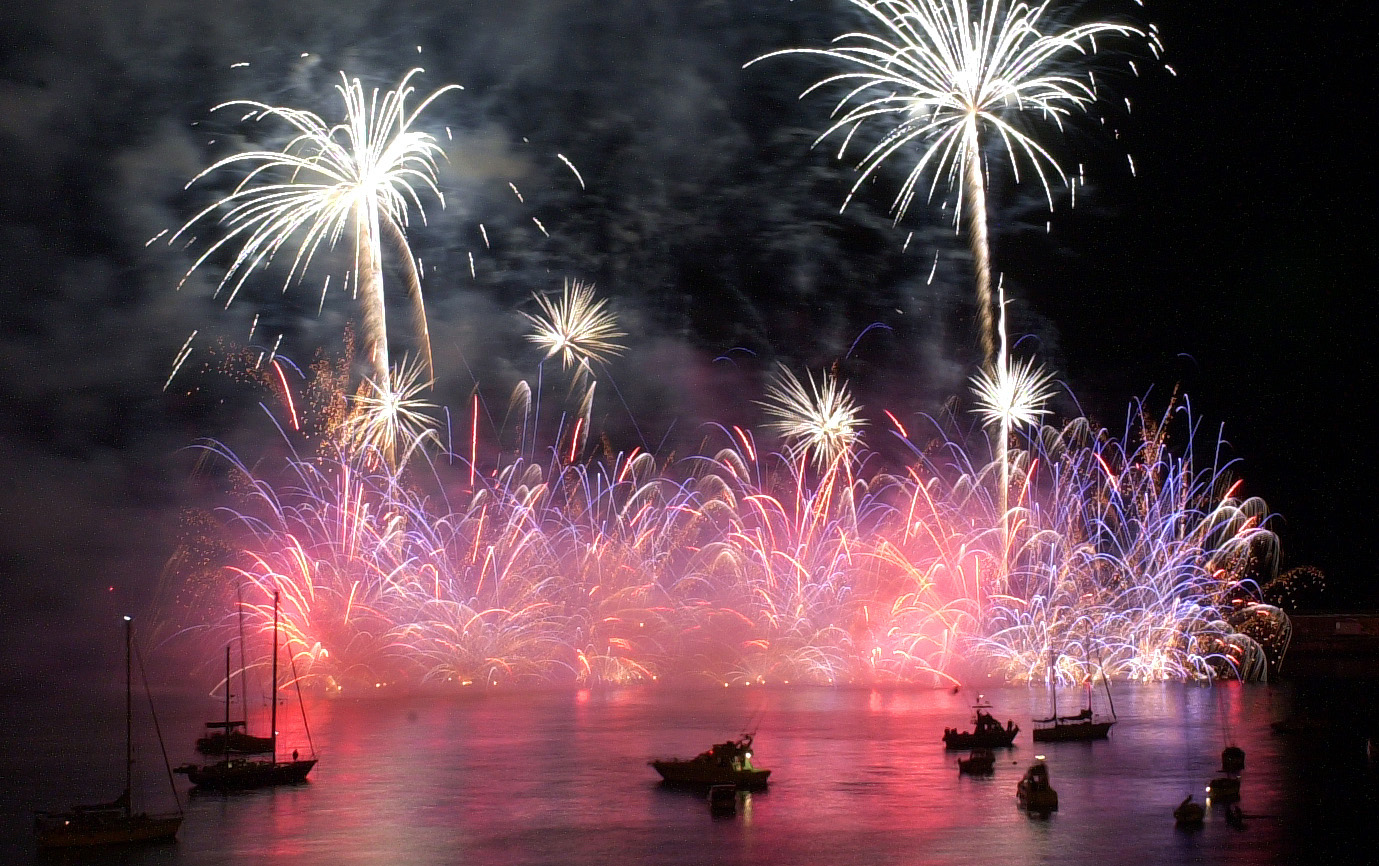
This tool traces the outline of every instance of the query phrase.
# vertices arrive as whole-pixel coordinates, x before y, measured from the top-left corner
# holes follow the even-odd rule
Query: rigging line
[[[291,666],[294,684],[297,692],[303,724],[308,740],[308,745],[311,750],[312,755],[315,756],[314,745],[306,715],[304,702],[301,691],[300,680],[297,674],[295,666],[295,654],[290,651],[290,640],[289,643],[289,661]]]
[[[140,649],[136,643],[134,647],[134,654],[137,661],[142,681],[148,701],[152,719],[164,762],[170,787],[179,813],[183,810],[171,768],[160,726],[152,698],[147,678],[146,670]]]

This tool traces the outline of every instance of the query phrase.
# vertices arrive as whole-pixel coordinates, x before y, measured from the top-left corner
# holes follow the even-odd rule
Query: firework
[[[409,362],[405,361],[382,385],[367,378],[353,399],[353,408],[345,420],[345,438],[354,448],[373,449],[391,464],[397,465],[400,447],[407,453],[429,440],[439,444],[435,429],[437,421],[425,410],[438,408],[433,404],[420,398],[421,393],[433,384],[432,380],[424,380],[421,362]]]
[[[851,451],[860,438],[860,429],[865,423],[860,417],[860,411],[844,383],[840,383],[832,374],[825,374],[817,384],[812,374],[807,374],[807,386],[798,379],[792,371],[781,364],[766,389],[767,400],[760,403],[774,420],[767,428],[777,431],[787,443],[792,457],[808,454],[819,467],[830,465]]]
[[[468,487],[427,451],[393,464],[350,446],[288,461],[285,479],[258,475],[221,446],[208,446],[241,474],[242,499],[221,514],[239,549],[213,609],[234,611],[235,586],[246,587],[246,616],[261,629],[271,628],[271,592],[282,591],[285,630],[303,676],[335,690],[380,682],[503,684],[526,682],[628,683],[673,677],[720,683],[950,682],[990,674],[1016,682],[1052,675],[1073,682],[1094,673],[1138,680],[1260,675],[1266,658],[1287,642],[1287,618],[1256,599],[1275,552],[1264,503],[1238,497],[1226,466],[1194,464],[1191,419],[1183,456],[1163,446],[1165,419],[1116,438],[1082,420],[1037,428],[1011,460],[1015,498],[1008,543],[996,531],[1003,514],[984,478],[997,470],[956,437],[923,450],[903,473],[872,472],[857,440],[847,447],[857,473],[805,473],[799,450],[762,454],[748,431],[723,430],[727,445],[668,467],[642,451],[573,466],[555,454],[547,465],[519,459],[478,472]],[[988,577],[1007,575],[998,593]]]
[[[392,393],[382,273],[382,236],[385,231],[398,247],[407,273],[423,353],[429,367],[430,353],[418,267],[405,237],[413,205],[425,221],[419,190],[428,190],[445,206],[437,184],[436,158],[444,153],[431,135],[411,128],[421,113],[437,98],[460,85],[442,86],[409,111],[405,101],[414,92],[410,81],[421,69],[414,69],[380,99],[377,89],[367,96],[359,78],[349,79],[343,72],[336,88],[344,102],[345,120],[332,126],[311,112],[240,99],[215,107],[249,109],[248,120],[282,119],[295,133],[280,151],[256,150],[225,157],[195,176],[191,184],[222,169],[248,165],[248,172],[230,193],[195,215],[169,240],[169,244],[210,215],[223,211],[219,221],[228,231],[195,261],[188,276],[225,248],[235,251],[216,292],[229,288],[226,304],[232,301],[247,279],[286,247],[295,247],[284,287],[301,278],[323,242],[332,248],[347,231],[353,235],[354,257],[351,277],[364,306],[363,348],[374,371],[374,384],[380,394]]]
[[[1042,416],[1050,413],[1043,406],[1052,395],[1052,375],[1031,360],[1015,361],[1006,360],[992,374],[983,369],[971,378],[978,405],[974,411],[986,425],[998,425],[1007,433],[1015,427],[1037,424]]]
[[[802,93],[838,86],[844,94],[834,110],[836,119],[817,141],[846,130],[838,152],[840,159],[865,125],[883,124],[885,130],[859,161],[859,175],[843,204],[883,165],[914,145],[919,151],[892,204],[897,221],[906,213],[927,174],[932,176],[925,196],[930,199],[941,182],[957,190],[955,221],[968,214],[968,238],[975,258],[982,344],[988,364],[995,355],[983,148],[993,136],[999,141],[1018,181],[1021,165],[1031,166],[1053,208],[1052,177],[1067,185],[1067,176],[1057,160],[1025,126],[1035,120],[1059,130],[1072,115],[1085,112],[1098,96],[1089,71],[1068,70],[1068,62],[1095,53],[1100,35],[1144,37],[1142,31],[1122,23],[1094,22],[1065,27],[1051,21],[1052,0],[1034,4],[1004,0],[852,0],[868,17],[874,29],[842,34],[829,49],[799,48],[773,52],[750,62],[788,54],[818,55],[846,66],[847,71],[827,76]]]
[[[546,352],[543,360],[559,355],[565,369],[577,365],[587,368],[591,362],[605,363],[623,350],[616,340],[627,335],[619,330],[615,316],[606,309],[607,299],[595,300],[593,285],[566,280],[560,296],[555,300],[543,295],[533,295],[543,315],[521,314],[535,327],[528,339]]]

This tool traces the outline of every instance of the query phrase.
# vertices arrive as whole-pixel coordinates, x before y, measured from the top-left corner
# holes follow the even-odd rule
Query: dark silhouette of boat
[[[1203,824],[1205,815],[1205,809],[1203,805],[1193,800],[1193,796],[1189,794],[1173,811],[1176,824],[1181,827],[1196,827]]]
[[[1231,745],[1225,748],[1222,753],[1222,772],[1229,773],[1238,773],[1244,770],[1245,762],[1245,752],[1239,746]]]
[[[973,730],[961,732],[954,728],[945,729],[943,740],[948,750],[972,749],[979,747],[991,748],[1010,747],[1020,728],[1010,719],[1003,727],[988,711],[991,707],[980,694],[974,707]]]
[[[1017,784],[1017,801],[1022,808],[1032,812],[1048,813],[1058,809],[1058,794],[1051,786],[1046,765],[1041,758],[1031,765]]]
[[[229,729],[228,736],[225,730],[227,723],[218,721],[205,723],[208,729],[222,729],[196,740],[196,751],[208,755],[241,754],[261,754],[269,752],[273,749],[273,741],[271,737],[262,737],[249,734],[243,729],[247,726],[244,720],[234,720],[228,723]]]
[[[1053,712],[1049,718],[1035,719],[1031,738],[1036,742],[1088,741],[1107,738],[1110,730],[1116,721],[1108,680],[1103,673],[1102,678],[1111,712],[1110,718],[1095,716],[1092,709],[1092,679],[1086,681],[1086,703],[1079,713],[1069,716],[1057,715],[1056,687],[1050,689]]]
[[[1075,716],[1056,716],[1046,719],[1037,719],[1032,734],[1033,741],[1042,742],[1085,741],[1107,738],[1111,727],[1115,724],[1115,720],[1094,717],[1090,708],[1086,708]]]
[[[971,775],[984,775],[994,772],[995,757],[991,749],[986,747],[974,747],[969,756],[958,760],[959,772]]]
[[[721,784],[709,786],[707,797],[710,812],[715,815],[727,816],[736,814],[737,806],[737,786],[733,784]]]
[[[131,786],[133,759],[132,734],[132,667],[131,663],[132,619],[126,615],[125,643],[126,657],[126,725],[125,786],[121,795],[112,802],[94,805],[76,806],[65,812],[40,812],[35,815],[34,830],[38,847],[42,849],[115,845],[165,841],[174,839],[183,819],[179,802],[177,813],[151,814],[133,811],[131,800]],[[176,800],[175,786],[172,793]]]
[[[1230,803],[1240,799],[1240,781],[1238,777],[1228,775],[1212,779],[1207,786],[1207,793],[1210,799],[1219,803]]]
[[[717,744],[692,759],[657,759],[649,762],[662,777],[666,784],[675,786],[706,787],[721,785],[733,785],[736,789],[755,790],[766,788],[771,771],[753,766],[752,759],[752,734],[744,734],[740,739]]]
[[[270,720],[269,757],[265,759],[252,759],[233,756],[228,750],[222,753],[221,760],[208,764],[185,764],[176,768],[174,772],[186,775],[195,788],[221,791],[249,789],[305,782],[308,774],[318,761],[316,757],[301,758],[295,749],[290,760],[279,760],[277,756],[278,626],[278,594],[274,593],[274,632],[272,667],[272,694]],[[229,720],[229,649],[227,646],[226,709],[225,731],[232,731],[233,720]],[[303,720],[305,724],[305,711],[303,707]]]
[[[228,756],[234,754],[262,754],[270,752],[275,746],[272,737],[263,737],[249,734],[246,718],[231,719],[231,685],[230,648],[227,644],[226,651],[226,672],[224,685],[226,690],[225,710],[223,719],[205,722],[205,727],[210,733],[197,739],[195,746],[199,753],[207,755]],[[240,678],[241,708],[247,710],[247,699],[248,691],[244,658],[243,605],[241,598],[239,606],[240,624],[239,646],[240,650]]]

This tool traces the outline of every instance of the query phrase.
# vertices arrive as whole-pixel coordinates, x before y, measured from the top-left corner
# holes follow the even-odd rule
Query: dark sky
[[[976,355],[968,261],[945,213],[918,202],[898,227],[886,213],[897,175],[885,174],[840,215],[853,168],[810,142],[826,123],[829,99],[795,99],[824,67],[797,57],[741,69],[743,62],[777,48],[821,45],[852,25],[845,2],[567,0],[159,2],[155,1],[8,3],[0,14],[0,466],[0,579],[26,627],[6,630],[5,643],[77,616],[146,601],[157,586],[184,510],[203,500],[186,446],[204,435],[252,446],[270,431],[250,384],[197,372],[220,340],[243,343],[257,314],[255,338],[305,365],[319,346],[335,349],[354,307],[334,288],[318,316],[319,275],[283,294],[280,279],[259,280],[227,311],[209,298],[213,280],[200,274],[174,292],[190,253],[148,240],[227,190],[222,180],[183,190],[197,170],[242,146],[272,144],[273,129],[211,106],[244,97],[334,114],[337,70],[386,87],[416,64],[422,93],[452,81],[466,86],[427,113],[450,158],[442,178],[448,209],[428,204],[429,225],[411,235],[424,262],[440,401],[461,406],[476,384],[494,409],[536,364],[516,311],[569,277],[595,282],[632,334],[627,357],[610,368],[602,422],[625,446],[693,443],[707,420],[757,424],[761,377],[775,359],[818,371],[838,360],[871,414],[928,412],[962,388]],[[1013,324],[1099,421],[1120,430],[1128,402],[1144,395],[1157,410],[1181,384],[1209,443],[1221,429],[1249,493],[1278,511],[1285,565],[1321,566],[1344,602],[1369,601],[1370,429],[1359,422],[1377,392],[1370,344],[1374,167],[1360,135],[1371,32],[1338,10],[1272,3],[1150,4],[1177,78],[1141,58],[1142,77],[1106,78],[1134,107],[1075,127],[1054,145],[1060,159],[1087,172],[1075,210],[1060,200],[1050,228],[1035,190],[993,177],[993,254],[1012,297]],[[195,328],[195,354],[167,394],[162,389],[178,349]],[[585,190],[555,154],[566,155],[585,177]]]

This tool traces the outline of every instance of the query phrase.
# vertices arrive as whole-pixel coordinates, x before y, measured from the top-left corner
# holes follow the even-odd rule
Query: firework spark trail
[[[236,583],[261,590],[247,613],[267,629],[272,590],[283,591],[285,626],[304,676],[335,690],[382,682],[638,682],[673,674],[717,682],[953,682],[990,672],[1015,681],[1044,676],[1053,654],[1056,675],[1068,681],[1095,671],[1139,679],[1200,677],[1258,670],[1263,651],[1247,629],[1276,614],[1263,606],[1231,607],[1257,560],[1270,554],[1269,513],[1258,500],[1237,500],[1225,466],[1199,467],[1163,447],[1166,419],[1116,440],[1082,420],[1033,431],[1015,453],[1009,584],[993,595],[985,577],[1003,564],[995,460],[981,461],[957,437],[921,451],[903,473],[870,472],[867,454],[848,451],[819,473],[807,473],[795,453],[760,453],[748,432],[719,427],[725,447],[666,467],[644,451],[574,466],[554,456],[546,466],[521,458],[474,474],[476,488],[454,483],[452,462],[467,470],[467,458],[416,451],[410,462],[367,458],[373,447],[344,447],[289,462],[286,482],[258,476],[222,446],[207,446],[243,477],[240,505],[222,513],[242,547],[214,606],[232,610]]]
[[[815,142],[846,130],[837,153],[840,159],[864,127],[885,123],[887,129],[859,160],[859,176],[843,202],[843,208],[872,175],[899,153],[917,145],[919,154],[891,204],[897,221],[905,215],[925,174],[932,173],[926,197],[931,200],[941,181],[957,191],[955,223],[968,216],[968,240],[974,256],[983,351],[989,364],[994,360],[995,346],[985,175],[981,156],[987,140],[998,139],[1018,183],[1021,164],[1032,167],[1053,209],[1052,175],[1067,185],[1067,176],[1055,156],[1020,125],[1040,120],[1061,131],[1066,120],[1087,110],[1098,98],[1092,73],[1066,70],[1067,61],[1095,54],[1099,35],[1145,38],[1156,50],[1157,38],[1130,25],[1097,21],[1063,28],[1050,20],[1051,0],[1034,4],[1004,0],[851,0],[870,20],[873,30],[844,33],[828,48],[794,48],[769,53],[746,64],[790,54],[818,55],[848,68],[808,87],[800,96],[837,87],[843,94],[832,113],[838,117]]]
[[[237,295],[247,279],[298,238],[284,287],[303,276],[323,241],[332,248],[347,230],[354,237],[354,285],[363,292],[365,352],[374,369],[374,381],[383,392],[392,392],[382,273],[382,232],[386,230],[403,255],[427,365],[431,357],[417,267],[404,234],[413,205],[426,221],[418,189],[429,190],[444,205],[444,198],[437,186],[436,158],[444,153],[431,135],[411,129],[420,114],[437,98],[462,86],[451,84],[434,91],[409,112],[405,102],[414,90],[409,81],[422,70],[413,69],[380,98],[376,89],[367,97],[360,81],[342,74],[337,88],[345,107],[345,120],[332,126],[310,111],[239,99],[216,107],[250,108],[244,119],[280,118],[297,133],[280,151],[254,150],[226,157],[196,175],[188,186],[222,169],[249,164],[248,173],[230,193],[193,216],[169,240],[170,245],[196,224],[223,209],[219,222],[229,230],[195,261],[182,282],[224,248],[236,251],[216,291],[230,287],[227,304]]]

